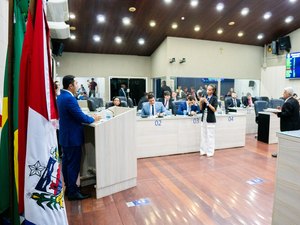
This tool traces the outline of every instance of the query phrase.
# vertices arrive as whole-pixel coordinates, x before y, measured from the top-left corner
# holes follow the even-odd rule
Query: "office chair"
[[[106,101],[105,107],[106,109],[113,106],[113,104],[114,106],[113,101],[108,101],[107,103]]]
[[[127,104],[129,108],[134,108],[134,105],[132,100],[129,96],[127,99]]]
[[[121,100],[121,107],[128,107],[127,101],[125,101]]]
[[[89,111],[96,111],[96,107],[97,108],[95,103],[92,99],[88,99],[87,102],[88,107]]]
[[[255,120],[257,124],[258,122],[258,113],[263,111],[265,111],[263,110],[268,108],[268,102],[266,101],[258,100],[254,102],[254,107],[256,116]]]
[[[103,107],[104,103],[103,104],[103,99],[102,98],[92,97],[93,98],[88,98],[92,100],[93,100],[96,106],[96,108]]]
[[[284,105],[284,100],[282,99],[271,99],[269,103],[269,108],[273,108],[276,109],[278,107],[282,107],[283,103]]]
[[[269,98],[266,96],[261,96],[257,98],[257,100],[269,102]]]
[[[121,96],[116,96],[116,98],[118,98],[122,101],[126,101],[127,103],[127,97]]]

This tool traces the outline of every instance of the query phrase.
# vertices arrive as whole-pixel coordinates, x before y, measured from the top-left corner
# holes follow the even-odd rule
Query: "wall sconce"
[[[183,58],[178,62],[181,64],[186,62],[186,60],[187,59]]]
[[[169,61],[169,63],[174,63],[175,62],[175,58],[171,58]]]

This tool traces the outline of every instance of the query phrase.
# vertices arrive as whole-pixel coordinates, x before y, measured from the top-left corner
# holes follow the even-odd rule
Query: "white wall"
[[[169,60],[167,57],[167,39],[165,39],[161,44],[154,52],[151,56],[151,76],[154,77],[163,77],[167,75],[167,65],[169,64]]]
[[[6,55],[8,40],[8,0],[1,0],[0,3],[0,115],[2,112],[2,107],[3,89],[3,84],[5,67]]]
[[[242,96],[246,96],[247,93],[249,93],[253,96],[259,96],[260,94],[260,80],[251,80],[255,82],[255,83],[254,87],[249,87],[249,79],[235,79],[234,88],[234,89],[238,96],[238,98],[241,98]]]

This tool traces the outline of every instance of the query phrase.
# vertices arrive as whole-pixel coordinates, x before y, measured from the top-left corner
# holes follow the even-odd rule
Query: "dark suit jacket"
[[[68,147],[81,146],[83,143],[83,138],[84,136],[83,131],[83,127],[82,123],[93,123],[94,119],[84,114],[79,106],[77,101],[75,97],[65,90],[61,90],[61,94],[57,98],[57,103],[59,114],[59,141],[60,145],[64,147]]]
[[[171,95],[172,93],[172,91],[170,87],[166,85],[166,86],[161,87],[161,95],[160,95],[163,99],[164,97],[164,91],[169,91]]]
[[[215,112],[214,112],[208,107],[207,106],[206,103],[203,102],[202,105],[202,111],[205,112],[203,111],[207,108],[207,121],[205,122],[211,123],[215,123],[216,121]],[[218,101],[217,97],[213,95],[210,99],[209,101],[209,105],[210,103],[217,111]],[[201,121],[203,122],[204,112],[202,115]],[[207,99],[207,96],[206,97]]]
[[[185,101],[181,103],[178,108],[177,113],[179,115],[184,115],[183,111],[186,110],[187,110],[187,102]],[[192,105],[191,107],[191,111],[193,111],[197,113],[200,113],[200,110],[199,106],[195,105]]]
[[[118,94],[119,92],[119,96],[123,96],[126,97],[126,91],[124,89],[120,88]]]
[[[244,99],[242,102],[244,106],[248,106],[248,98],[247,97],[245,98]],[[253,105],[254,104],[254,100],[251,96],[252,100]]]
[[[234,107],[233,99],[231,98],[229,99],[227,99],[226,102],[227,108],[230,107]],[[241,103],[240,99],[236,99],[237,107],[240,107]]]
[[[282,107],[281,112],[278,113],[277,116],[280,117],[280,130],[282,131],[286,131],[295,130],[299,129],[299,103],[295,98],[291,97],[287,100],[286,100]]]
[[[177,112],[176,107],[172,100],[170,98],[169,103],[169,108],[168,109],[166,108],[167,110],[170,109],[172,110],[172,114],[176,114],[176,110]],[[165,100],[163,99],[161,99],[162,104],[166,107],[165,105],[164,104]]]

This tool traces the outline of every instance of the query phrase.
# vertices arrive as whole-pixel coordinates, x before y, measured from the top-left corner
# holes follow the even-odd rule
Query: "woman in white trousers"
[[[218,104],[218,100],[215,91],[216,93],[216,88],[214,85],[210,84],[207,88],[207,96],[200,98],[200,110],[202,111],[201,126],[201,138],[200,151],[200,155],[207,155],[207,157],[210,157],[214,155],[215,145],[215,125],[216,121],[215,112],[217,108]]]

